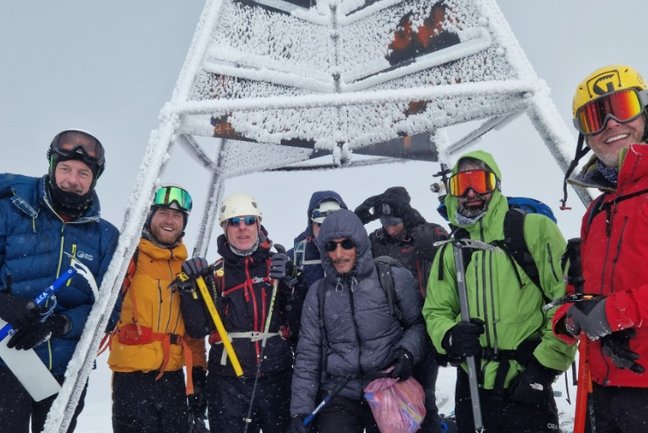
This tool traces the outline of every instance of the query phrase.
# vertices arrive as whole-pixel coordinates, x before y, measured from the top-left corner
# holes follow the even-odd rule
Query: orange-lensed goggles
[[[458,172],[449,179],[449,191],[452,196],[460,197],[466,194],[469,189],[473,189],[478,194],[486,194],[495,190],[497,185],[497,180],[495,175],[493,172],[486,170],[471,170]]]
[[[625,90],[613,93],[597,99],[582,106],[576,113],[574,124],[579,131],[585,135],[592,135],[600,133],[605,127],[609,119],[613,119],[618,122],[625,123],[633,120],[643,113],[644,106],[642,99],[637,91],[633,90]]]

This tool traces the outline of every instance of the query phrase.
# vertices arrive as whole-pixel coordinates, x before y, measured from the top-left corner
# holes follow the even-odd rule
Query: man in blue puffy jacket
[[[88,267],[99,286],[117,245],[118,231],[112,224],[100,218],[100,204],[94,189],[105,163],[103,146],[95,137],[86,132],[78,130],[65,130],[55,136],[48,150],[49,170],[42,178],[0,173],[0,318],[13,325],[16,331],[9,339],[7,347],[12,350],[29,350],[33,348],[58,382],[63,383],[66,368],[73,355],[96,297],[87,281],[77,274],[47,302],[46,308],[37,307],[33,300],[67,268],[74,257]],[[0,430],[10,432],[27,433],[31,422],[31,432],[41,431],[55,395],[39,402],[34,401],[8,367],[0,359]],[[83,406],[82,396],[68,431],[72,432]]]

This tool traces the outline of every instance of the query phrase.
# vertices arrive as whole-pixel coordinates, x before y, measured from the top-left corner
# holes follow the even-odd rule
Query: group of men
[[[647,332],[643,329],[648,310],[648,288],[642,261],[647,252],[643,224],[648,214],[647,115],[648,89],[641,75],[629,66],[613,65],[596,70],[578,85],[573,104],[574,123],[580,135],[573,167],[589,148],[595,153],[582,171],[568,181],[603,191],[583,216],[580,246],[565,267],[566,242],[554,222],[544,215],[513,210],[502,190],[503,174],[490,154],[478,150],[459,157],[450,174],[443,206],[451,231],[426,221],[411,205],[406,189],[395,186],[362,202],[353,212],[335,191],[314,192],[307,209],[307,226],[288,253],[269,239],[258,201],[244,193],[224,198],[219,213],[218,260],[211,264],[203,257],[189,257],[182,239],[192,207],[191,195],[178,185],[163,185],[155,193],[137,250],[132,258],[109,328],[110,366],[113,371],[113,428],[115,432],[204,432],[206,412],[211,432],[355,433],[380,431],[362,390],[372,380],[385,375],[402,381],[414,377],[425,389],[424,433],[442,431],[434,396],[438,362],[458,365],[455,398],[458,432],[560,432],[552,382],[572,364],[578,343],[590,373],[579,378],[579,386],[590,386],[585,431],[611,433],[639,433],[648,429]],[[34,350],[60,384],[96,297],[88,281],[76,275],[44,305],[33,301],[75,259],[85,264],[100,284],[115,250],[119,231],[99,216],[99,201],[93,189],[105,166],[104,148],[97,138],[82,130],[66,130],[56,135],[48,150],[49,171],[41,178],[0,174],[0,318],[13,326],[4,350]],[[0,425],[5,432],[41,431],[54,396],[35,402],[5,363],[0,360]],[[375,258],[390,256],[388,285]],[[381,227],[369,235],[363,225],[379,218]],[[83,406],[83,395],[68,431],[72,432]],[[515,218],[522,222],[513,235],[507,229]],[[522,260],[514,249],[526,250]]]

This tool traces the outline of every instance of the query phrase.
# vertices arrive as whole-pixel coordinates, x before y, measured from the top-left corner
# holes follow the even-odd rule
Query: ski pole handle
[[[52,295],[53,295],[62,287],[78,272],[74,267],[68,267],[61,276],[60,276],[49,286],[44,290],[34,299],[34,303],[38,306],[43,306]],[[0,329],[0,341],[7,337],[14,328],[10,323],[8,323]]]

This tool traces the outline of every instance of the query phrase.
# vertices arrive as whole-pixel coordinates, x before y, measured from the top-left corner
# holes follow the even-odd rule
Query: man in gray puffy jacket
[[[292,384],[291,413],[291,433],[302,433],[310,431],[310,426],[304,426],[304,421],[320,401],[339,384],[345,383],[341,390],[320,410],[314,423],[320,433],[361,433],[365,428],[368,433],[379,432],[368,404],[363,398],[363,387],[379,373],[393,366],[390,375],[403,380],[411,376],[413,365],[421,359],[424,345],[425,332],[421,314],[422,300],[413,275],[404,268],[393,267],[394,292],[398,309],[401,314],[400,320],[390,310],[386,292],[382,287],[374,264],[368,235],[360,219],[351,211],[342,209],[328,216],[321,227],[317,243],[326,277],[310,287],[304,305]]]

